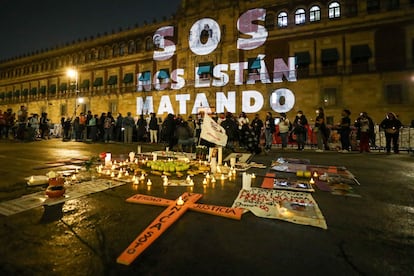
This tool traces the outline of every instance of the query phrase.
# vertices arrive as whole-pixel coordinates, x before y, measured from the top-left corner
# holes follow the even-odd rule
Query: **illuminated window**
[[[332,19],[336,18],[340,18],[341,14],[340,5],[338,2],[331,2],[333,3],[329,4],[329,9],[328,14],[329,12],[329,18]]]
[[[295,13],[295,24],[298,25],[305,24],[306,20],[306,16],[305,11],[304,9],[297,9]]]
[[[309,18],[310,22],[320,21],[321,17],[321,13],[320,8],[319,6],[314,6],[310,8]]]
[[[278,19],[278,27],[283,28],[283,27],[287,27],[288,25],[288,14],[285,12],[281,12],[280,14],[279,12]]]

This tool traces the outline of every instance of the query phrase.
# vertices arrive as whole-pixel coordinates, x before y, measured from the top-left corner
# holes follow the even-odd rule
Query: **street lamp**
[[[70,80],[74,80],[75,91],[76,95],[75,99],[74,116],[75,117],[76,117],[76,113],[78,106],[78,105],[83,103],[83,98],[79,98],[78,95],[79,92],[78,87],[78,71],[74,69],[68,69],[67,72],[67,76],[68,76]]]

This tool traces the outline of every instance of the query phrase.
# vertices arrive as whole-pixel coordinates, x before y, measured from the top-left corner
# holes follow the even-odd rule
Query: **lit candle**
[[[110,166],[111,164],[111,153],[106,153],[105,158],[104,162],[105,160],[105,166]]]
[[[132,177],[132,181],[135,182],[135,180],[137,180],[136,176],[135,175]]]
[[[74,173],[71,178],[72,181],[76,181],[77,179],[76,175]]]
[[[134,161],[135,157],[135,152],[132,152],[132,150],[129,154],[129,161],[132,162]]]
[[[143,174],[140,176],[140,180],[143,181],[145,180],[145,175]]]
[[[254,173],[252,173],[251,176],[252,179],[255,179],[256,177]]]
[[[204,178],[203,183],[203,185],[207,185],[207,180],[208,179]]]
[[[32,175],[29,180],[30,183],[33,183],[34,181],[34,177]]]
[[[206,179],[210,179],[210,174],[208,172],[206,175]]]
[[[216,181],[215,177],[213,176],[211,180],[212,183],[215,183]]]
[[[110,176],[112,177],[115,177],[115,173],[113,172],[112,171]]]
[[[177,201],[177,205],[181,206],[185,203],[184,202],[181,196],[180,196],[178,200]]]
[[[119,172],[117,176],[117,178],[121,178],[122,176],[122,172]]]
[[[228,173],[228,177],[231,178],[232,176],[232,174],[230,170]]]
[[[191,180],[190,176],[188,175],[186,179],[186,182],[190,182]]]
[[[311,178],[309,182],[311,184],[315,184],[315,182],[313,178]]]
[[[217,173],[221,173],[221,169],[219,165],[217,165],[216,171]]]
[[[223,152],[223,148],[222,147],[218,147],[218,161],[217,159],[218,165],[221,165],[222,163]]]
[[[319,176],[316,170],[313,174],[314,179],[315,178],[319,178],[317,177]]]
[[[224,180],[225,178],[224,174],[221,174],[221,180]]]
[[[138,178],[134,178],[136,179],[132,182],[136,185],[140,184],[139,183],[139,182]]]
[[[148,178],[147,185],[147,186],[151,186],[152,184],[151,180],[149,179]]]
[[[194,186],[194,181],[191,179],[189,183],[190,186]]]
[[[127,170],[125,173],[125,176],[129,176],[129,172]]]

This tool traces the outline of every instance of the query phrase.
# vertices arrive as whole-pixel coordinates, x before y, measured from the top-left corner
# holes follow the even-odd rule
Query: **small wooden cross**
[[[196,203],[202,196],[202,194],[183,193],[177,200],[172,200],[139,194],[133,196],[127,199],[126,202],[162,206],[168,206],[125,250],[117,259],[118,263],[126,265],[130,264],[170,226],[184,214],[188,209],[199,212],[240,220],[243,213],[243,208],[233,208],[220,206],[208,205]]]

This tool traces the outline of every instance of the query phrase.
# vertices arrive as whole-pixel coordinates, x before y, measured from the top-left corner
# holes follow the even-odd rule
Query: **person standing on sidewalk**
[[[273,140],[273,135],[275,131],[275,124],[273,116],[272,116],[271,112],[267,112],[266,115],[265,124],[264,122],[265,128],[265,151],[268,152],[269,152],[272,146]]]
[[[297,150],[301,151],[304,150],[304,147],[306,143],[307,137],[307,130],[306,125],[307,127],[308,122],[306,117],[300,109],[297,114],[294,120],[293,125],[293,132],[296,136],[296,141],[298,146]]]
[[[358,134],[360,142],[359,148],[360,152],[361,153],[365,151],[366,152],[370,152],[369,140],[370,132],[370,122],[368,118],[367,117],[365,112],[362,112],[356,121],[355,125],[358,129]]]
[[[127,112],[127,116],[122,119],[122,126],[124,134],[124,143],[128,143],[128,144],[132,143],[133,131],[133,129],[135,125],[135,121],[131,114],[131,112]]]
[[[350,134],[351,130],[350,125],[351,127],[351,121],[350,116],[351,112],[347,109],[344,109],[341,114],[342,116],[341,121],[339,126],[341,146],[342,149],[341,152],[346,153],[350,150]]]
[[[286,149],[288,144],[288,140],[291,123],[287,117],[286,113],[280,113],[281,116],[279,124],[278,123],[279,129],[279,134],[281,138],[282,146],[282,150]]]
[[[325,150],[323,149],[328,149],[327,144],[327,136],[326,138],[327,129],[325,121],[325,116],[324,111],[322,107],[319,107],[316,112],[317,116],[315,120],[315,124],[313,130],[314,133],[316,133],[317,139],[317,152],[322,152]]]
[[[149,125],[150,143],[157,143],[158,141],[158,134],[159,128],[158,121],[156,117],[156,115],[153,111],[150,116]]]
[[[391,150],[391,144],[392,142],[394,154],[395,153],[399,153],[399,142],[398,144],[399,137],[399,133],[402,126],[401,122],[393,112],[389,112],[384,120],[382,121],[380,125],[381,129],[383,129],[385,133],[386,143],[386,148],[387,154],[389,154]]]

